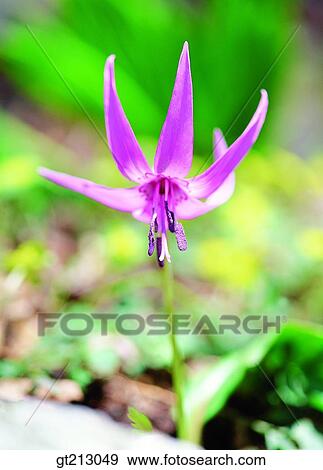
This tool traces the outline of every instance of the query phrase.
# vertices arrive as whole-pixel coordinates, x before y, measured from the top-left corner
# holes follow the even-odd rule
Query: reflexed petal
[[[191,197],[189,197],[181,202],[176,206],[176,215],[178,219],[192,219],[196,217],[200,216],[223,204],[229,200],[232,195],[234,191],[235,185],[235,176],[233,171],[226,179],[222,185],[203,202],[198,199]]]
[[[111,188],[96,184],[88,180],[72,176],[67,174],[54,171],[44,168],[39,168],[39,174],[45,178],[57,184],[66,188],[82,194],[94,200],[111,208],[127,212],[131,212],[144,206],[147,202],[145,197],[138,187],[130,188]]]
[[[189,180],[189,189],[192,196],[198,198],[208,197],[216,191],[230,174],[246,155],[256,140],[259,134],[265,119],[268,106],[268,98],[266,90],[262,90],[261,95],[261,99],[257,109],[248,126],[238,139],[231,145],[223,156],[215,161],[205,172]]]
[[[188,44],[185,42],[179,62],[174,88],[166,119],[160,135],[155,158],[155,173],[163,173],[169,176],[175,176],[182,177],[186,176],[190,169],[192,160],[193,150],[193,109],[192,86],[189,55]]]
[[[224,181],[220,187],[212,194],[208,198],[209,203],[217,202],[217,206],[221,205],[227,201],[232,195],[234,191],[235,187],[235,176],[233,171]],[[225,154],[228,148],[224,135],[220,129],[215,129],[213,136],[213,148],[214,160],[221,159]]]
[[[132,212],[132,216],[137,220],[144,223],[150,224],[150,223],[152,219],[152,204],[148,204],[143,208],[138,209]]]
[[[235,188],[235,175],[232,171],[229,175],[218,189],[207,198],[206,201],[207,203],[213,205],[211,206],[217,207],[223,204],[229,200],[233,193]]]
[[[215,129],[214,131],[213,138],[213,149],[214,159],[216,160],[221,158],[226,152],[228,148],[225,138],[222,133],[223,132],[219,129]]]
[[[139,182],[143,180],[146,173],[151,173],[151,170],[139,145],[124,112],[119,99],[116,88],[114,70],[114,56],[110,56],[107,60],[105,68],[104,79],[104,96],[105,118],[106,128],[108,141],[111,152],[115,160],[119,170],[125,177],[133,181]]]

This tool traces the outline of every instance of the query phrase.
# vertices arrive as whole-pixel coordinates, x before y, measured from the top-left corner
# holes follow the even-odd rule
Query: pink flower
[[[40,167],[39,173],[52,182],[82,194],[114,209],[131,213],[136,219],[149,224],[148,245],[148,254],[151,256],[156,248],[158,263],[163,266],[165,258],[170,261],[167,239],[167,231],[175,234],[179,250],[184,251],[188,247],[183,227],[179,220],[192,219],[204,214],[226,202],[233,194],[235,183],[234,170],[248,152],[258,137],[264,122],[268,105],[267,91],[262,90],[260,102],[254,115],[245,130],[233,144],[228,147],[220,130],[214,132],[214,161],[208,169],[196,177],[186,178],[191,166],[193,151],[193,109],[192,86],[188,44],[185,42],[180,58],[173,93],[165,122],[161,131],[155,156],[154,169],[150,168],[123,110],[117,94],[114,72],[114,55],[108,58],[105,66],[104,99],[106,128],[109,147],[120,172],[128,179],[138,184],[128,189],[107,187],[90,181]]]

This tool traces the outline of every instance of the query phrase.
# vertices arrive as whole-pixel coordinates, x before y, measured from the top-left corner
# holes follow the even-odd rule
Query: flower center
[[[167,237],[167,230],[175,234],[178,248],[181,252],[187,250],[187,242],[183,226],[176,219],[176,194],[177,186],[170,178],[162,177],[154,182],[153,195],[153,210],[148,235],[148,255],[152,256],[156,248],[157,258],[159,266],[163,267],[165,258],[166,258],[169,263],[171,260],[168,248]]]

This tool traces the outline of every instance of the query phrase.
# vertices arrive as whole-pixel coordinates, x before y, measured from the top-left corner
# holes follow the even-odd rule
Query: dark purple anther
[[[175,228],[175,232],[178,249],[181,251],[185,251],[187,248],[187,241],[184,230],[182,224],[178,223],[176,223]]]
[[[155,245],[155,240],[153,230],[153,223],[151,223],[150,226],[148,234],[148,255],[151,257],[154,251]]]
[[[164,260],[160,261],[162,260],[159,259],[162,251],[162,239],[161,237],[157,237],[156,242],[157,257],[158,265],[161,267],[165,266],[164,265]]]
[[[166,200],[165,203],[165,209],[168,223],[169,229],[170,232],[174,233],[175,231],[175,219],[174,212],[170,210],[168,206],[168,202]]]
[[[154,230],[156,234],[158,231],[158,225],[157,216],[154,220]]]

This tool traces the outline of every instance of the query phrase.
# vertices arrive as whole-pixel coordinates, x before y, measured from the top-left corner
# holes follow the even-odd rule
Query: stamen
[[[154,232],[157,233],[158,231],[158,227],[157,214],[154,220]]]
[[[156,242],[157,256],[157,260],[160,267],[163,267],[164,265],[163,249],[162,244],[162,239],[161,237],[157,237]]]
[[[153,231],[154,222],[153,220],[150,224],[148,235],[148,254],[150,257],[154,253],[155,245],[155,239]]]
[[[168,223],[169,231],[173,233],[175,232],[175,219],[174,212],[169,209],[168,205],[168,201],[165,201],[165,209]]]
[[[175,232],[178,249],[181,251],[185,251],[187,248],[187,241],[184,230],[184,229],[182,225],[183,224],[177,223],[175,225]]]

